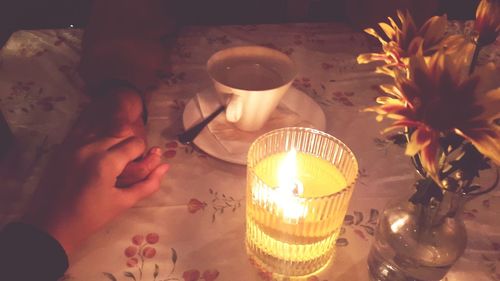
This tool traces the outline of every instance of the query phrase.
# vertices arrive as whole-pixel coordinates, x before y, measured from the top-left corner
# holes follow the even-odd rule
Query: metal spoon
[[[225,106],[221,105],[213,112],[207,117],[203,120],[201,121],[197,124],[191,127],[184,132],[177,136],[180,143],[184,144],[188,144],[192,142],[207,125],[216,117],[222,112],[225,110]]]

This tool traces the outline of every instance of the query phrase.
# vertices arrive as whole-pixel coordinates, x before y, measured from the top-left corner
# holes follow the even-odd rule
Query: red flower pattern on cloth
[[[179,151],[183,152],[188,155],[192,155],[193,154],[200,158],[207,158],[207,154],[198,148],[194,146],[190,145],[185,145],[181,144],[174,140],[170,141],[165,144],[165,151],[162,155],[166,158],[175,158]]]
[[[156,249],[152,247],[148,247],[150,246],[146,247],[145,247],[142,252],[142,256],[146,258],[153,258],[156,254]]]
[[[200,271],[195,269],[191,269],[191,270],[184,271],[183,275],[182,273],[182,278],[184,278],[184,281],[195,281],[199,279],[200,279]]]
[[[24,113],[26,114],[35,111],[49,112],[54,110],[57,103],[63,102],[67,100],[67,97],[63,95],[53,96],[47,96],[43,88],[37,83],[33,81],[16,81],[18,82],[13,82],[10,88],[10,92],[6,97],[0,98],[0,102],[4,108],[8,108],[7,112],[14,113]]]
[[[130,246],[126,248],[124,253],[125,253],[126,258],[127,257],[132,257],[136,255],[138,251],[138,248],[134,246]]]
[[[191,269],[184,272],[182,278],[183,276],[184,281],[196,281],[200,280],[209,281],[213,281],[217,279],[219,275],[219,271],[214,269],[208,269],[203,272],[203,274],[200,274],[200,271],[195,269]]]
[[[134,235],[131,239],[131,245],[125,248],[124,254],[127,259],[125,265],[131,269],[122,273],[127,277],[137,281],[148,280],[155,280],[160,281],[173,280],[180,281],[181,279],[175,272],[178,256],[177,251],[173,248],[171,248],[171,269],[161,270],[159,263],[154,263],[154,272],[148,272],[148,269],[153,267],[145,265],[157,255],[157,250],[152,245],[157,244],[160,240],[159,234],[152,232],[145,235],[140,234]],[[219,271],[215,269],[207,269],[202,272],[197,269],[191,269],[183,272],[182,276],[182,280],[187,281],[215,281],[219,276]],[[103,275],[111,281],[116,281],[118,280],[113,273],[107,272],[103,272]],[[163,271],[166,274],[163,278],[159,276]],[[148,277],[152,273],[153,279],[149,279]]]
[[[131,259],[127,260],[126,265],[129,267],[134,267],[138,265],[138,259],[134,257],[135,258],[129,258]]]
[[[136,245],[141,245],[144,239],[144,236],[142,235],[135,235],[132,239],[132,243]]]
[[[202,275],[205,280],[206,281],[211,281],[216,280],[219,275],[219,272],[216,270],[205,270]]]
[[[178,147],[179,146],[177,142],[176,141],[172,141],[165,144],[166,151],[163,153],[163,156],[166,158],[172,158],[176,156],[176,150]]]
[[[186,73],[184,72],[177,73],[165,72],[161,72],[159,73],[158,74],[158,78],[160,78],[163,83],[164,84],[169,86],[178,84],[186,79]]]
[[[159,235],[156,233],[149,233],[148,235],[147,233],[146,240],[148,244],[156,244],[159,240]]]
[[[301,88],[310,88],[311,86],[311,82],[310,78],[304,77],[300,78],[298,78],[294,79],[293,83],[292,83],[294,87]]]
[[[355,95],[354,92],[333,92],[332,95],[333,96],[332,99],[333,101],[337,102],[346,106],[354,106],[353,102],[351,101],[350,97],[352,97]]]
[[[39,44],[29,43],[21,43],[19,47],[17,49],[18,54],[22,57],[29,58],[35,57],[39,57],[43,55],[48,52],[48,50]]]
[[[159,240],[159,235],[156,233],[148,233],[146,236],[142,235],[134,235],[131,240],[132,244],[127,247],[124,251],[124,255],[129,258],[126,262],[127,267],[134,267],[139,266],[139,261],[141,261],[140,266],[142,271],[143,262],[145,258],[149,259],[153,258],[156,254],[156,249],[150,245],[156,244]]]
[[[182,278],[183,276],[184,281],[196,281],[198,280],[200,276],[200,272],[198,270],[192,269],[184,272]]]
[[[208,201],[213,211],[212,216],[212,222],[215,222],[216,218],[216,215],[220,215],[224,214],[225,210],[229,210],[233,213],[241,207],[241,201],[244,199],[238,199],[233,197],[233,196],[222,193],[215,191],[211,188],[209,188],[209,193],[213,199]],[[201,210],[203,211],[208,204],[206,202],[199,200],[195,198],[191,198],[187,205],[189,212],[193,214]]]
[[[188,202],[188,211],[191,213],[195,213],[199,211],[200,210],[204,209],[207,205],[207,203],[203,202],[200,201],[200,200],[193,198]]]

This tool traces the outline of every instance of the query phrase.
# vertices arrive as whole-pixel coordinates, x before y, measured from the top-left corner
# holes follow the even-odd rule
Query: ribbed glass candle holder
[[[307,276],[324,268],[333,257],[335,249],[335,243],[345,216],[358,172],[357,162],[353,154],[347,146],[331,135],[310,128],[283,128],[268,133],[258,138],[249,149],[247,162],[246,243],[248,254],[258,267],[277,276]],[[294,183],[290,189],[283,188],[283,182]]]

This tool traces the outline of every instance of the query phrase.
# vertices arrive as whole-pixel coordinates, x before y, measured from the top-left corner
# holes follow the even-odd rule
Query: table
[[[245,167],[227,163],[209,156],[198,149],[175,142],[175,135],[182,131],[182,112],[187,101],[199,91],[211,86],[204,64],[212,53],[231,46],[254,44],[275,48],[288,54],[297,64],[300,71],[293,85],[310,96],[324,109],[327,120],[327,131],[345,142],[357,156],[360,166],[359,177],[339,241],[334,265],[308,280],[368,280],[366,260],[378,214],[389,199],[407,198],[415,179],[411,165],[402,148],[380,133],[384,125],[376,122],[373,114],[359,112],[374,102],[377,87],[385,78],[373,73],[374,65],[356,65],[356,55],[378,48],[366,36],[340,24],[329,23],[206,27],[190,27],[183,29],[178,38],[172,56],[172,72],[167,74],[158,90],[153,92],[149,110],[148,134],[150,145],[159,145],[165,149],[164,158],[172,167],[158,192],[125,213],[88,240],[70,260],[71,265],[63,280],[269,280],[269,274],[255,269],[248,260],[244,246],[245,218]],[[77,73],[82,31],[77,29],[23,31],[15,32],[0,53],[0,104],[23,152],[9,164],[16,171],[3,176],[0,191],[0,226],[18,217],[25,207],[49,154],[60,141],[87,100],[82,94],[83,84]],[[469,202],[464,212],[469,238],[466,252],[444,280],[500,280],[500,226],[497,222],[500,211],[500,192],[494,191]],[[137,247],[141,248],[142,256],[134,255]],[[496,60],[500,55],[496,52],[492,55]]]

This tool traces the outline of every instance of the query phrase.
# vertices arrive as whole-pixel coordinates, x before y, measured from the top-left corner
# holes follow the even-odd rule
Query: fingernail
[[[157,156],[161,156],[162,154],[162,152],[160,148],[159,147],[155,147],[151,149],[151,153],[157,155]]]

